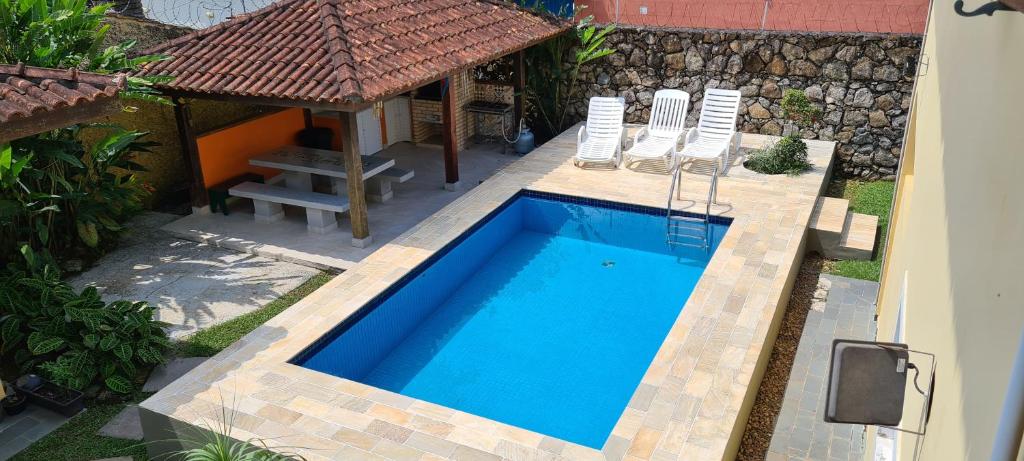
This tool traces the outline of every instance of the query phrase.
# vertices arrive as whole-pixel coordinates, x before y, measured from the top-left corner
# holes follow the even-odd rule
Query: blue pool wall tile
[[[323,345],[319,352],[306,357],[303,366],[352,380],[360,380],[397,346],[418,325],[489,259],[496,250],[507,243],[523,226],[522,200],[511,204],[446,253],[396,291],[332,342]]]
[[[568,220],[576,213],[589,213],[584,219],[613,220],[612,210],[626,211],[650,216],[652,225],[664,226],[666,209],[529,190],[522,190],[418,266],[400,281],[387,289],[290,361],[311,369],[353,380],[360,380],[458,287],[516,233],[523,229],[583,238],[594,237],[593,225],[575,226]],[[708,260],[725,234],[732,219],[711,215],[712,248],[707,251],[695,248],[677,247],[671,249],[672,253],[700,265]],[[649,251],[665,252],[664,233],[650,231],[650,227],[640,226],[645,229],[629,229],[638,237],[624,244]],[[537,200],[559,203],[564,207],[555,211],[538,212],[545,209]],[[675,215],[700,216],[693,213],[674,211]],[[623,247],[624,243],[620,238],[615,244]]]

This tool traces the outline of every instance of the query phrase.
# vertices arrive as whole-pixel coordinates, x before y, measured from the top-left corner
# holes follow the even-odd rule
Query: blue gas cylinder
[[[515,151],[520,155],[524,155],[532,151],[535,146],[535,139],[533,134],[528,127],[523,127],[520,134],[519,138],[515,143]]]

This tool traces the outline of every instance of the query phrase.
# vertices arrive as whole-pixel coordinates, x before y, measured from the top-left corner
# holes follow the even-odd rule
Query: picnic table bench
[[[312,232],[321,234],[329,232],[337,227],[336,213],[343,213],[349,209],[349,203],[346,197],[333,194],[327,194],[253,182],[245,182],[230,188],[229,193],[233,196],[249,198],[253,200],[255,220],[263,222],[271,222],[280,220],[284,218],[284,213],[282,205],[288,205],[304,207],[306,211],[307,223],[307,229]]]

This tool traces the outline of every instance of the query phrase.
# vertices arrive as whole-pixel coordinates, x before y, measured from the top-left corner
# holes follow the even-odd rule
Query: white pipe
[[[1004,403],[992,450],[991,461],[1016,461],[1024,435],[1024,332],[1022,332],[1012,369]]]

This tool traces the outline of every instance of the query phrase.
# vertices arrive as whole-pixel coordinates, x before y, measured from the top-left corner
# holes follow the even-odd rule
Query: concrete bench
[[[392,182],[404,183],[414,177],[414,171],[391,167],[367,180],[366,185],[366,194],[368,199],[373,201],[382,202],[389,200],[393,197],[393,193],[391,185]]]
[[[336,195],[326,194],[251,182],[245,182],[229,189],[229,195],[252,199],[254,203],[254,214],[256,221],[265,222],[279,221],[285,217],[282,205],[291,205],[305,208],[307,217],[307,229],[311,232],[322,234],[329,232],[337,227],[335,213],[341,213],[349,210],[349,203],[347,198]]]
[[[211,212],[221,211],[225,216],[230,215],[226,201],[229,195],[229,189],[242,183],[247,182],[265,183],[263,175],[252,173],[244,173],[207,188],[210,202],[210,206]]]

